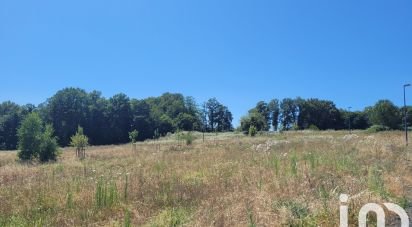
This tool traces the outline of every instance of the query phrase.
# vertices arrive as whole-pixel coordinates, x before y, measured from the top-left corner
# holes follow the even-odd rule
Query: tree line
[[[37,113],[44,124],[51,127],[59,145],[66,146],[70,144],[70,139],[76,132],[79,126],[81,126],[91,145],[119,144],[129,142],[129,132],[138,131],[137,140],[141,140],[156,138],[178,130],[193,131],[221,132],[233,130],[232,121],[232,114],[227,107],[222,104],[215,98],[210,99],[202,105],[198,105],[193,97],[187,97],[177,93],[165,93],[159,97],[151,97],[144,99],[133,99],[122,93],[113,96],[107,99],[98,91],[87,92],[79,88],[66,88],[59,91],[45,102],[37,106],[29,104],[21,106],[8,100],[0,104],[0,149],[16,149],[18,144],[18,129],[22,121],[33,112]]]
[[[131,133],[134,132],[134,140],[140,141],[156,138],[180,130],[189,131],[221,132],[234,130],[232,124],[233,117],[228,107],[219,102],[216,98],[212,98],[200,105],[191,97],[186,97],[178,93],[165,93],[158,97],[151,97],[144,99],[133,99],[122,93],[106,98],[98,91],[87,92],[79,88],[66,88],[61,90],[41,104],[37,106],[29,104],[20,106],[10,101],[0,103],[0,150],[6,150],[16,149],[18,144],[18,130],[23,120],[32,113],[36,113],[43,124],[42,128],[37,127],[36,130],[52,135],[60,146],[66,146],[70,144],[71,138],[81,126],[91,145],[119,144],[129,142]],[[375,124],[384,129],[401,129],[405,109],[398,107],[388,100],[380,100],[374,106],[368,107],[361,111],[352,112],[345,109],[340,109],[331,101],[318,99],[286,98],[282,100],[274,99],[268,102],[262,101],[258,102],[255,107],[249,110],[247,115],[241,118],[240,125],[236,130],[249,133],[250,129],[254,131],[268,131],[303,130],[307,129],[326,130],[331,129],[335,130],[348,129],[350,124],[352,129],[367,129]],[[412,108],[407,106],[408,125],[412,125]]]
[[[241,118],[240,126],[240,130],[247,133],[252,126],[255,131],[302,130],[308,129],[323,130],[339,130],[351,128],[352,129],[367,129],[372,126],[378,126],[382,129],[391,130],[402,129],[406,109],[398,107],[388,100],[380,100],[373,106],[367,107],[362,111],[350,111],[346,109],[339,109],[332,101],[313,98],[308,99],[296,98],[295,99],[287,98],[282,100],[274,99],[268,102],[262,101],[258,102],[254,108],[250,109],[247,115]],[[407,107],[406,111],[407,115],[407,122],[408,126],[412,125],[412,107]]]

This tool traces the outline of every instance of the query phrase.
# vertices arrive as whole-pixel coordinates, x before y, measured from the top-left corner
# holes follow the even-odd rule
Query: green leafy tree
[[[299,106],[298,125],[299,129],[308,129],[311,125],[316,126],[319,130],[334,129],[340,129],[342,126],[342,120],[340,111],[336,108],[335,104],[331,101],[315,99],[309,99],[305,100],[300,100]]]
[[[0,104],[0,150],[11,150],[17,148],[18,139],[17,134],[17,130],[21,121],[25,114],[22,108],[18,105],[9,101],[7,101]]]
[[[292,99],[288,98],[284,98],[280,104],[280,115],[282,127],[283,130],[289,130],[293,128],[297,123],[297,118],[299,109],[297,100]]]
[[[198,119],[194,116],[190,114],[186,113],[180,113],[177,117],[175,121],[177,122],[175,123],[178,129],[188,131],[194,130],[195,128],[199,128],[198,125]]]
[[[88,145],[89,145],[89,140],[87,136],[85,134],[84,136],[83,128],[79,126],[78,127],[76,134],[71,137],[71,140],[70,145],[76,149],[76,157],[81,158],[79,159],[84,159],[86,155],[85,154],[85,150]]]
[[[255,108],[249,111],[255,111],[262,115],[265,121],[264,127],[259,131],[267,131],[270,129],[271,119],[271,113],[269,107],[267,103],[263,101],[261,101],[257,103]]]
[[[380,125],[388,127],[391,129],[398,129],[400,128],[401,120],[402,118],[398,107],[395,106],[391,101],[387,100],[379,100],[373,107],[369,108],[368,107],[366,111],[368,114],[369,119],[372,125]]]
[[[131,143],[136,143],[137,141],[139,132],[136,130],[132,130],[134,131],[129,132],[129,138]]]
[[[216,130],[218,121],[218,108],[219,108],[221,104],[218,102],[216,98],[212,98],[207,101],[205,105],[206,105],[207,116],[208,122],[208,129],[213,132],[214,131]]]
[[[120,143],[124,143],[128,142],[128,133],[131,128],[132,118],[130,102],[129,98],[124,94],[121,93],[116,95],[109,99],[108,110],[108,117],[110,124],[110,130],[111,134],[110,139],[110,143],[115,144]]]
[[[109,139],[112,135],[110,132],[110,125],[106,122],[109,122],[108,115],[107,110],[108,112],[108,100],[103,97],[102,96],[101,92],[97,91],[93,91],[88,94],[88,104],[86,121],[83,125],[85,134],[87,134],[90,140],[90,144],[97,145],[102,145],[108,143]]]
[[[52,125],[46,125],[45,130],[42,136],[42,140],[41,147],[39,154],[39,160],[42,162],[53,161],[57,161],[58,151],[57,137],[53,136],[54,132]]]
[[[248,134],[250,128],[251,128],[252,125],[256,131],[262,131],[266,130],[266,125],[267,123],[265,117],[255,110],[249,112],[249,114],[241,119],[241,130],[247,134]]]
[[[30,113],[22,122],[21,126],[18,130],[19,144],[19,150],[18,155],[19,159],[24,160],[32,160],[38,158],[42,162],[46,162],[52,160],[56,160],[58,154],[57,145],[57,141],[53,134],[53,130],[51,125],[47,125],[44,129],[43,124],[41,119],[37,113]]]
[[[169,115],[164,114],[158,119],[157,120],[157,127],[156,127],[160,136],[166,135],[169,132],[173,132],[175,131],[174,124],[173,120],[168,116]]]
[[[207,129],[210,131],[229,131],[233,130],[232,122],[233,118],[232,114],[227,107],[223,105],[215,98],[211,98],[205,103],[205,107],[207,120]]]
[[[280,113],[279,100],[275,99],[274,99],[270,101],[268,105],[268,108],[270,112],[271,125],[272,125],[274,131],[276,131],[278,130],[279,120]]]
[[[148,138],[152,138],[154,136],[153,132],[154,132],[156,126],[155,124],[155,120],[151,111],[151,107],[150,106],[146,100],[141,100],[133,99],[130,101],[132,118],[131,121],[131,128],[136,130],[139,132],[138,139],[139,140],[143,140]]]
[[[228,131],[232,131],[233,129],[232,123],[233,119],[232,113],[229,110],[226,106],[221,105],[218,110],[217,127],[217,131],[221,132]]]
[[[55,130],[55,134],[59,139],[59,143],[61,146],[65,146],[69,144],[70,140],[70,136],[74,134],[76,130],[77,125],[86,125],[87,118],[88,114],[88,110],[89,102],[88,95],[85,90],[77,88],[66,88],[59,91],[52,97],[48,100],[44,107],[45,109],[43,110],[46,116],[46,120],[52,124]]]
[[[39,152],[40,153],[42,142],[42,132],[43,130],[42,121],[37,113],[32,113],[27,116],[22,122],[20,127],[18,130],[18,136],[19,140],[18,147],[19,149],[18,156],[20,160],[30,160],[38,157]]]
[[[341,109],[340,111],[342,116],[342,121],[343,129],[348,129],[349,127],[349,119],[351,128],[352,129],[364,130],[370,127],[372,125],[370,125],[367,113],[363,111],[358,111],[350,112],[346,110]]]
[[[185,103],[186,113],[191,116],[191,121],[192,129],[189,130],[194,130],[201,131],[202,129],[202,113],[201,109],[199,109],[197,104],[194,98],[190,96],[189,96],[185,98]]]

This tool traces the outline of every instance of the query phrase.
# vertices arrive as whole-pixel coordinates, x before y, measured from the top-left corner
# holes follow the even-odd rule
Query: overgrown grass
[[[0,153],[0,226],[216,226],[337,226],[339,222],[339,193],[345,193],[355,196],[350,205],[350,224],[356,223],[357,212],[366,202],[393,202],[409,207],[411,197],[409,189],[412,185],[410,162],[406,156],[409,151],[402,147],[402,135],[397,132],[383,132],[375,134],[360,132],[350,135],[340,132],[331,132],[316,131],[258,135],[254,138],[234,133],[206,134],[206,140],[193,140],[190,146],[180,146],[174,135],[160,139],[154,143],[150,141],[136,144],[136,148],[133,152],[128,145],[91,147],[85,160],[76,160],[73,149],[63,149],[63,155],[57,162],[43,165],[16,163],[16,152]],[[193,133],[193,137],[201,138],[201,134]]]

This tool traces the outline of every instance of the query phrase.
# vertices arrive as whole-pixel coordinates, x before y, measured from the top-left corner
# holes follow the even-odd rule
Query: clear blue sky
[[[236,126],[240,117],[259,100],[299,96],[305,98],[314,97],[333,100],[338,106],[359,109],[372,104],[379,99],[386,98],[400,105],[402,101],[402,83],[412,81],[412,0],[337,1],[241,0],[228,1],[216,0],[158,1],[154,0],[132,1],[72,0],[68,1],[44,0],[34,1],[0,0],[0,101],[11,100],[21,104],[30,103],[39,104],[62,88],[70,86],[102,91],[107,98],[120,91],[134,98],[157,96],[167,91],[178,92],[195,97],[198,103],[215,96],[233,112]],[[412,101],[412,88],[407,96]]]

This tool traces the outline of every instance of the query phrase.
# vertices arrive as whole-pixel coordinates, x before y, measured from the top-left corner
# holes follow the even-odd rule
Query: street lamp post
[[[406,87],[408,87],[412,85],[410,84],[406,84],[403,86],[404,98],[404,120],[405,136],[406,146],[408,146],[408,131],[407,120],[407,116],[406,99]]]
[[[351,108],[353,107],[348,107],[349,111],[349,132],[351,135]]]

